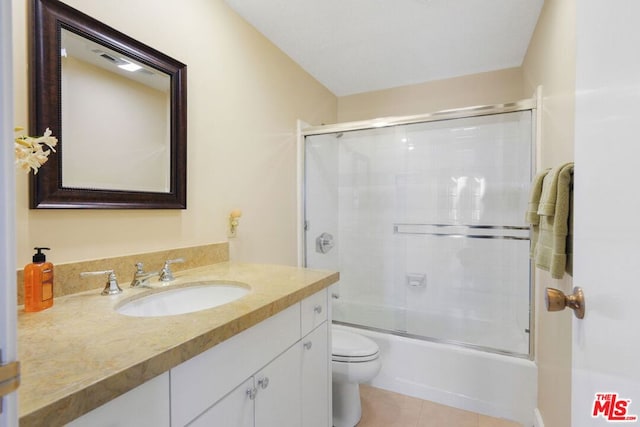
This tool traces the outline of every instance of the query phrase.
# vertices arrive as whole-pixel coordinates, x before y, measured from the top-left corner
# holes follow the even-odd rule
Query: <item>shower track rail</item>
[[[530,354],[523,353],[512,351],[499,349],[492,347],[468,343],[463,341],[443,338],[439,338],[409,333],[403,330],[382,328],[345,321],[341,321],[333,319],[332,322],[334,324],[356,328],[380,333],[387,334],[413,339],[441,344],[452,345],[474,350],[483,351],[489,353],[497,354],[525,359],[533,360]],[[530,332],[526,331],[528,335]]]
[[[311,126],[301,129],[301,135],[306,136],[327,134],[378,128],[420,123],[491,115],[536,109],[537,103],[537,98],[531,98],[503,104],[485,105],[454,109],[444,110],[431,113],[398,117],[387,117],[368,120],[339,123],[335,124]]]
[[[431,224],[409,223],[394,223],[393,228],[394,234],[427,235],[442,237],[486,239],[525,240],[530,240],[530,228],[527,226],[511,226],[489,225],[453,224]]]

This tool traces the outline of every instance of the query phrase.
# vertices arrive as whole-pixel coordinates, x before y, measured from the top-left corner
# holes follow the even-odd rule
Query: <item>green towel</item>
[[[538,211],[540,233],[534,249],[534,259],[536,267],[550,272],[552,278],[561,279],[566,269],[571,274],[572,262],[572,244],[567,242],[572,236],[571,226],[572,222],[571,210],[572,206],[572,182],[574,163],[568,163],[552,169],[544,177]]]
[[[539,220],[538,209],[539,207],[543,184],[543,180],[550,170],[551,169],[545,169],[537,174],[533,180],[532,185],[528,207],[526,214],[525,221],[532,225],[539,225]]]
[[[532,234],[530,248],[530,257],[533,258],[535,254],[535,249],[539,235],[539,215],[537,213],[542,192],[543,181],[550,169],[545,169],[536,175],[532,183],[529,200],[528,209],[525,215],[525,222],[531,225]]]

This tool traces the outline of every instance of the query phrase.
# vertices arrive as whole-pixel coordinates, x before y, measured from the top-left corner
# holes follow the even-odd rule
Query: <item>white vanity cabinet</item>
[[[270,427],[330,427],[330,359],[328,343],[327,301],[327,291],[323,290],[178,366],[170,371],[171,379],[171,426]]]
[[[165,372],[105,404],[91,411],[67,424],[68,427],[112,427],[116,426],[129,427],[170,427],[169,402],[169,373]]]
[[[72,422],[69,426],[172,427],[192,426],[197,427],[330,427],[331,380],[327,289],[325,289],[286,309],[200,354]]]

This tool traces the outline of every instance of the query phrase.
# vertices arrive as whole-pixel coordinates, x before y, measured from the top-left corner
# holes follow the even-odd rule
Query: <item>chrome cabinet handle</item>
[[[312,347],[312,341],[307,341],[303,343],[303,347],[307,350],[310,350]]]
[[[315,305],[313,309],[315,313],[319,314],[322,313],[322,306],[320,305]]]
[[[257,389],[254,387],[246,390],[246,393],[250,400],[254,400],[256,397],[257,393]]]
[[[268,387],[269,383],[269,378],[267,377],[265,377],[258,380],[258,386],[263,389],[265,389]]]

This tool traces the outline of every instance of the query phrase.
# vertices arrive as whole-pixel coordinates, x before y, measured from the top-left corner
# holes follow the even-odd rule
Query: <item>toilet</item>
[[[381,368],[381,363],[379,357],[379,347],[374,341],[366,337],[333,325],[332,330],[332,355],[333,427],[353,427],[359,422],[362,413],[359,389],[359,384],[369,381],[375,377]]]

